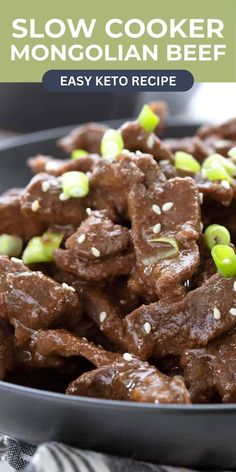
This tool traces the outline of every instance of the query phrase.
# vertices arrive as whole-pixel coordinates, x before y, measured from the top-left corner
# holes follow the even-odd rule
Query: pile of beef
[[[82,126],[60,141],[59,145],[67,154],[78,148],[86,149],[88,155],[75,160],[58,160],[51,157],[39,155],[29,160],[29,165],[35,175],[25,189],[12,189],[0,197],[0,233],[17,234],[25,241],[48,230],[62,231],[64,235],[62,247],[54,252],[54,262],[26,267],[20,259],[0,256],[0,379],[29,383],[37,373],[40,378],[56,375],[61,379],[67,394],[113,399],[159,403],[236,402],[236,278],[224,278],[219,275],[202,240],[202,229],[212,223],[224,223],[231,233],[232,241],[236,243],[235,211],[236,207],[236,182],[227,189],[221,183],[202,180],[200,176],[187,175],[176,170],[172,154],[178,150],[189,152],[200,162],[215,150],[226,157],[229,149],[236,145],[236,119],[219,126],[203,126],[194,137],[162,141],[155,134],[144,131],[136,121],[125,123],[120,129],[126,150],[112,163],[99,156],[101,139],[107,128],[93,123]],[[89,176],[90,189],[87,197],[61,200],[61,174],[71,170],[86,172]],[[179,251],[174,255],[163,257],[166,252],[165,243],[156,245],[156,237],[175,239]]]

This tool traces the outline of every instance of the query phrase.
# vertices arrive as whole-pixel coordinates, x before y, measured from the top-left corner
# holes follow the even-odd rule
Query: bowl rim
[[[87,407],[94,409],[98,408],[112,410],[124,411],[128,410],[136,414],[138,409],[144,411],[154,414],[155,413],[176,414],[180,413],[185,414],[213,414],[220,413],[220,414],[236,412],[236,403],[222,404],[158,404],[139,402],[124,401],[120,400],[102,399],[97,398],[71,395],[66,395],[66,394],[23,386],[3,381],[0,381],[0,398],[1,396],[1,392],[15,394],[22,397],[47,401],[55,403],[63,404],[64,407],[70,406]]]

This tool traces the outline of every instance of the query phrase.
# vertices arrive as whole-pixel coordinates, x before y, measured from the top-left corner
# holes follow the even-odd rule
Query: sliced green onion
[[[234,163],[229,159],[224,157],[219,154],[216,153],[209,156],[209,157],[204,160],[202,167],[203,169],[216,168],[220,166],[221,167],[222,166],[229,175],[232,176],[234,175],[236,171],[236,167]]]
[[[228,173],[223,166],[219,165],[217,167],[207,168],[202,168],[202,170],[201,172],[203,177],[208,179],[209,180],[213,181],[218,180],[220,181],[225,180],[230,183],[232,182],[232,179]]]
[[[25,264],[29,264],[45,262],[49,262],[53,261],[53,255],[55,250],[59,248],[60,245],[63,238],[63,233],[45,233],[40,237],[33,237],[28,243],[23,253],[22,259]]]
[[[179,249],[177,241],[173,238],[169,237],[163,237],[159,238],[154,238],[149,240],[149,242],[153,243],[158,244],[158,252],[157,256],[156,261],[168,258],[175,257],[179,253]]]
[[[231,240],[230,234],[227,228],[223,226],[215,224],[214,224],[207,227],[204,233],[204,239],[206,246],[210,249],[211,249],[216,245],[220,245],[218,244],[225,245],[229,245],[230,243],[230,238]]]
[[[213,259],[217,268],[217,271],[224,277],[229,278],[227,277],[232,277],[236,275],[236,256],[234,251],[232,247],[225,245],[220,244],[214,246],[211,252],[212,256]]]
[[[17,257],[21,254],[23,246],[23,242],[21,238],[18,236],[14,236],[6,234],[2,234],[1,236],[0,234],[0,255],[5,255],[11,257]]]
[[[150,106],[146,105],[145,104],[142,108],[140,113],[137,119],[137,121],[144,130],[150,133],[153,132],[156,127],[159,123],[160,122],[160,118],[153,112]]]
[[[232,158],[233,161],[236,162],[236,146],[232,148],[228,151],[228,155],[231,159]]]
[[[70,171],[72,172],[67,172],[65,173],[61,176],[63,193],[65,197],[72,198],[81,198],[86,196],[89,192],[89,179],[87,175],[85,173],[77,171]]]
[[[101,144],[101,155],[106,159],[113,160],[120,154],[124,147],[124,143],[121,134],[117,131],[113,129],[108,129],[105,133],[102,139]]]
[[[74,160],[79,159],[77,158],[83,157],[88,155],[88,152],[84,150],[80,149],[78,149],[74,150],[71,154],[71,159]]]
[[[179,151],[178,150],[175,154],[175,165],[176,169],[177,169],[193,173],[196,173],[200,171],[201,167],[198,161],[190,154],[185,152]]]

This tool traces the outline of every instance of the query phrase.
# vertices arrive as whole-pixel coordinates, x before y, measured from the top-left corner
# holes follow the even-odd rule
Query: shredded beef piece
[[[6,233],[12,235],[17,235],[21,237],[26,241],[32,237],[42,233],[46,226],[41,222],[33,219],[27,216],[22,214],[21,209],[21,195],[24,189],[16,191],[15,189],[11,192],[7,192],[0,197],[0,234]]]
[[[84,280],[91,281],[99,281],[122,275],[127,275],[132,272],[135,262],[135,258],[133,252],[126,252],[115,256],[103,258],[98,258],[94,261],[88,261],[75,257],[73,251],[59,249],[54,252],[54,260],[58,267],[64,271],[71,273]]]
[[[217,269],[210,252],[208,248],[205,245],[202,234],[199,241],[200,259],[200,264],[197,272],[192,278],[189,282],[189,284],[191,288],[195,288],[199,287],[203,284],[215,274],[217,273]]]
[[[59,178],[45,174],[39,174],[34,177],[26,188],[25,191],[21,197],[21,210],[24,216],[29,218],[33,221],[38,221],[46,223],[51,226],[56,224],[61,225],[65,225],[72,224],[79,225],[86,216],[86,208],[89,206],[86,198],[71,198],[65,201],[61,201],[59,197],[62,191],[61,183]],[[47,191],[43,191],[43,186],[45,182],[49,187]],[[37,205],[36,210],[34,207],[35,201]]]
[[[224,187],[221,182],[217,181],[212,181],[203,179],[200,173],[194,174],[185,171],[177,170],[171,161],[160,161],[160,168],[168,180],[177,176],[182,177],[182,178],[188,176],[195,180],[198,186],[199,192],[203,194],[205,200],[211,200],[216,201],[220,203],[225,206],[229,206],[236,194],[235,190],[236,188],[235,179],[229,188]]]
[[[111,163],[105,160],[101,160],[96,167],[91,175],[90,186],[93,196],[93,200],[90,207],[103,210],[107,208],[112,219],[117,219],[121,218],[128,219],[127,204],[127,189],[125,188],[125,184],[122,173],[122,164],[118,162]],[[136,170],[135,164],[134,169]]]
[[[173,303],[162,301],[148,305],[144,305],[137,309],[129,315],[124,320],[126,332],[125,340],[130,351],[142,358],[146,359],[153,355],[158,358],[167,355],[176,355],[181,353],[183,349],[205,346],[209,341],[220,336],[232,328],[236,326],[236,317],[230,314],[230,309],[236,305],[236,293],[233,287],[236,278],[224,278],[217,274],[207,281],[200,287],[188,293],[183,300]],[[214,317],[214,308],[220,309],[221,317],[218,321]],[[149,327],[150,333],[146,332],[145,328]]]
[[[64,319],[71,318],[78,320],[81,314],[81,309],[78,295],[67,287],[64,287],[48,277],[39,272],[29,270],[20,260],[10,260],[5,257],[0,257],[0,316],[5,319],[17,329],[17,325],[22,325],[27,328],[32,329],[41,329],[56,325]]]
[[[233,118],[219,125],[204,125],[199,129],[197,134],[201,139],[205,139],[212,136],[218,136],[218,138],[226,139],[231,140],[236,140],[236,118]]]
[[[62,357],[82,356],[94,364],[95,366],[108,365],[118,358],[118,354],[106,351],[101,347],[96,345],[92,342],[87,341],[87,339],[73,335],[63,329],[55,329],[57,330],[38,331],[31,337],[30,350],[36,360],[37,358],[40,365],[41,360],[44,365],[54,362]]]
[[[2,320],[0,320],[0,380],[3,380],[5,378],[5,374],[14,367],[15,363],[15,359],[14,338],[12,332],[8,325]]]
[[[122,226],[114,224],[108,217],[106,211],[99,211],[91,213],[93,214],[82,222],[76,233],[73,234],[66,242],[66,248],[72,251],[77,256],[87,260],[97,260],[96,257],[91,250],[92,247],[96,247],[103,257],[112,256],[125,251],[128,247],[130,240],[130,234],[128,229]]]
[[[191,277],[198,267],[199,261],[199,254],[196,242],[199,236],[200,216],[199,200],[197,187],[193,180],[189,178],[182,179],[176,178],[160,184],[157,179],[153,182],[134,184],[129,194],[129,210],[132,226],[131,232],[136,258],[136,269],[130,280],[130,287],[137,293],[150,300],[171,296],[182,293],[180,284]],[[166,237],[174,238],[179,246],[179,253],[171,258],[161,258],[161,251],[167,251],[165,243],[158,244],[151,239]],[[159,214],[156,213],[153,204],[157,206]],[[160,225],[157,229],[159,234],[155,234],[156,225]],[[166,204],[171,206],[165,211]]]
[[[154,367],[147,363],[134,358],[130,361],[121,358],[110,365],[104,366],[84,374],[70,384],[66,393],[70,395],[88,396],[92,397],[119,400],[123,400],[139,402],[162,403],[190,403],[189,395],[183,381],[176,377],[171,378],[161,373]]]
[[[99,328],[106,336],[109,339],[118,346],[125,351],[127,344],[124,339],[125,334],[124,325],[121,312],[114,299],[112,299],[111,295],[107,293],[103,290],[96,288],[89,287],[84,288],[84,290],[81,286],[80,291],[81,297],[84,303],[85,309],[87,314],[96,324]]]
[[[36,333],[32,338],[30,349],[34,357],[39,359],[39,362],[46,363],[53,363],[58,358],[63,357],[80,356],[85,358],[94,364],[98,368],[91,372],[86,373],[71,383],[67,390],[67,394],[72,394],[90,396],[95,396],[103,398],[125,399],[131,401],[140,401],[160,403],[189,403],[189,395],[183,381],[177,378],[170,378],[160,372],[154,367],[133,357],[130,361],[125,360],[121,354],[109,352],[89,342],[85,339],[74,336],[63,330],[49,330]],[[94,384],[94,375],[96,379]]]
[[[159,118],[160,120],[158,125],[156,126],[155,131],[155,132],[157,135],[162,134],[166,127],[166,123],[168,115],[168,106],[166,102],[160,100],[151,102],[148,105],[152,110]]]
[[[34,174],[45,173],[56,176],[60,176],[66,172],[73,171],[87,172],[91,172],[96,164],[100,158],[97,154],[88,154],[87,156],[83,156],[77,159],[65,159],[67,160],[60,159],[56,159],[50,156],[41,155],[37,155],[31,158],[27,161],[29,167]]]
[[[150,154],[143,154],[139,153],[135,154],[127,151],[123,151],[116,161],[112,163],[104,160],[99,162],[91,176],[90,184],[91,190],[91,207],[98,209],[109,209],[112,219],[125,220],[129,220],[128,209],[128,193],[135,182],[138,182],[157,179],[161,182],[166,180],[153,158]]]
[[[171,150],[174,153],[178,151],[182,151],[193,155],[197,160],[201,162],[210,154],[214,151],[214,148],[200,139],[197,135],[192,137],[188,137],[176,139],[166,139],[163,141]]]
[[[224,156],[224,157],[228,157],[228,153],[231,148],[236,146],[236,137],[235,140],[224,139],[220,139],[219,136],[213,135],[212,135],[207,138],[204,141],[206,145],[207,146],[215,152],[220,154]]]
[[[60,250],[55,251],[55,262],[62,270],[67,271],[82,279],[89,281],[97,281],[106,279],[120,275],[128,275],[132,271],[134,264],[134,256],[129,247],[130,236],[128,229],[119,225],[115,225],[108,217],[108,212],[95,212],[84,221],[76,232],[66,242],[66,250]]]
[[[144,130],[135,120],[131,122],[126,122],[119,130],[123,139],[124,143],[124,147],[130,151],[134,152],[139,151],[153,155],[154,158],[158,160],[163,159],[172,159],[172,154],[168,146],[163,143],[154,133],[150,133]]]
[[[183,369],[185,378],[190,388],[190,392],[193,402],[199,402],[214,401],[214,398],[217,393],[223,403],[234,403],[236,400],[236,333],[233,332],[222,337],[208,344],[205,348],[189,350],[184,351],[181,356],[181,365]]]
[[[73,150],[78,149],[82,149],[87,151],[90,153],[100,154],[100,146],[102,138],[107,129],[107,126],[95,123],[88,123],[83,125],[82,125],[77,128],[73,129],[67,136],[63,138],[58,141],[58,146],[62,148],[66,153],[70,154]]]
[[[234,196],[234,188],[235,187],[231,186],[228,188],[223,187],[221,183],[222,182],[211,181],[202,179],[197,177],[196,179],[198,186],[199,192],[203,193],[204,199],[211,199],[215,201],[219,202],[226,207],[229,206]]]

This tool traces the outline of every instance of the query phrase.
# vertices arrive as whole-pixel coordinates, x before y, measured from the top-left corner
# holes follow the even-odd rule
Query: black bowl
[[[161,464],[209,469],[227,468],[232,469],[236,467],[236,405],[159,405],[81,398],[19,386],[5,382],[0,382],[0,431],[22,440],[36,444],[52,440],[56,440],[83,448],[136,458]],[[1,145],[0,154],[0,190],[3,191],[11,187],[25,185],[30,177],[30,173],[25,166],[26,158],[40,152],[61,157],[61,153],[55,146],[55,140],[69,132],[67,127],[9,140]],[[168,129],[168,136],[184,136],[193,134],[196,126],[177,126],[171,125]],[[109,124],[116,126],[115,122]]]

